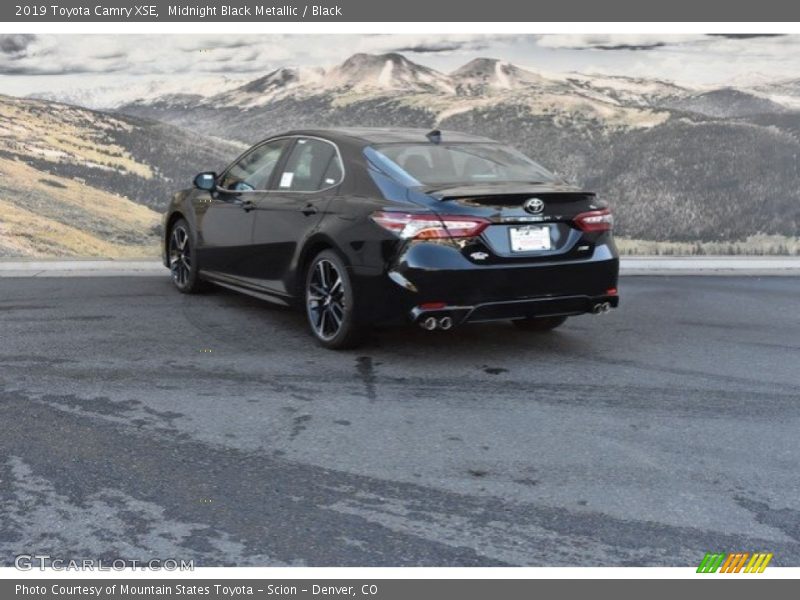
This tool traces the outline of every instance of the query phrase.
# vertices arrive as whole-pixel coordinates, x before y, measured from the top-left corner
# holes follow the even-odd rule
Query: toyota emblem
[[[532,214],[538,214],[543,212],[545,205],[544,201],[539,198],[533,197],[525,201],[523,205],[524,210]]]

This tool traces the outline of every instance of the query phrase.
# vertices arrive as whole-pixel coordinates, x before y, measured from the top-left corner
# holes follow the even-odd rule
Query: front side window
[[[407,185],[431,185],[505,182],[548,183],[557,181],[557,177],[546,169],[514,149],[495,143],[455,143],[451,144],[415,143],[392,143],[365,148],[365,155],[376,167],[395,179]]]
[[[289,156],[277,183],[277,190],[309,192],[318,191],[332,187],[340,183],[343,176],[343,168],[336,147],[331,143],[321,140],[305,138],[299,138]]]
[[[225,174],[221,183],[221,187],[231,190],[242,191],[267,190],[269,185],[272,174],[281,156],[283,150],[290,140],[286,139],[280,139],[260,145],[255,148],[230,167]]]

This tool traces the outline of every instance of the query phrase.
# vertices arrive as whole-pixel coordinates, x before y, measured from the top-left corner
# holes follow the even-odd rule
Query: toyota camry
[[[406,129],[343,128],[295,131],[271,137],[249,149],[221,172],[202,172],[195,177],[193,187],[174,194],[164,217],[163,258],[180,293],[198,293],[211,283],[284,305],[296,306],[305,312],[310,332],[325,347],[339,349],[356,345],[366,327],[377,324],[414,323],[429,331],[450,329],[467,323],[508,320],[521,329],[536,332],[552,330],[573,315],[606,312],[617,305],[618,256],[612,237],[613,218],[608,204],[593,193],[571,186],[520,152],[490,139],[450,131]]]

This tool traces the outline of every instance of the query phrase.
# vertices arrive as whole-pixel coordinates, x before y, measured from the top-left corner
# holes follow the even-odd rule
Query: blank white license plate
[[[525,252],[547,250],[551,250],[551,244],[550,231],[548,226],[525,226],[521,227],[512,227],[509,229],[510,235],[511,252]]]

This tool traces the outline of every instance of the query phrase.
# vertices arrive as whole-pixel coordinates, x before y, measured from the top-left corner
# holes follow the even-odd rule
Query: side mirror
[[[212,172],[202,172],[195,176],[193,183],[196,188],[203,190],[209,191],[213,191],[216,187],[216,181],[217,177],[216,173]]]

